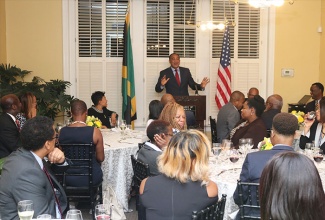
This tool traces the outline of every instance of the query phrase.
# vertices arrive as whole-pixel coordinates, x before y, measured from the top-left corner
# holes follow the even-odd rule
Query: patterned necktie
[[[51,185],[52,189],[55,199],[55,201],[58,207],[61,217],[63,216],[62,213],[62,211],[60,205],[59,200],[55,192],[54,186],[52,182],[51,177],[46,168],[44,164],[44,161],[43,164],[43,170],[47,177]]]
[[[18,131],[20,131],[20,122],[17,118],[15,121]]]
[[[175,77],[178,85],[180,86],[180,80],[179,75],[177,69],[175,69]]]
[[[319,108],[319,100],[316,100],[315,103],[315,110],[316,112]]]

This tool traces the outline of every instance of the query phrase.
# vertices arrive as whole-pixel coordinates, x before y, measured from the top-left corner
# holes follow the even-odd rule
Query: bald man
[[[254,98],[255,95],[259,95],[259,90],[257,88],[253,87],[251,88],[250,88],[248,93],[247,94],[247,98]]]
[[[239,111],[242,107],[245,100],[245,97],[243,93],[239,91],[234,91],[231,95],[230,100],[228,103],[221,108],[218,114],[217,121],[217,143],[221,143],[223,139],[227,139],[229,136],[230,131],[232,130],[240,119],[240,116]]]
[[[267,98],[265,105],[266,105],[266,109],[265,110],[261,116],[261,118],[265,124],[266,127],[269,131],[272,127],[272,124],[274,116],[281,112],[281,111],[283,104],[283,100],[281,96],[277,94],[273,94]]]
[[[7,157],[10,153],[14,151],[19,147],[21,146],[20,138],[20,134],[19,130],[20,128],[19,124],[16,124],[16,116],[21,110],[21,104],[17,96],[13,94],[9,94],[4,96],[1,98],[1,108],[3,112],[0,116],[0,158],[2,158]]]

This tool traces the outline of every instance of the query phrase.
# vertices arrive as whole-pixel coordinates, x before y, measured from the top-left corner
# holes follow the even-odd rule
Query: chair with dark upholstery
[[[222,197],[217,203],[210,206],[200,211],[193,211],[192,214],[192,220],[223,220],[226,200],[227,195],[226,194],[222,194]]]
[[[211,135],[212,144],[215,143],[217,143],[217,131],[216,120],[210,116],[209,117],[210,121]]]
[[[145,208],[140,205],[139,196],[139,188],[142,180],[146,178],[150,175],[150,172],[149,165],[142,162],[138,160],[133,156],[135,155],[131,155],[131,159],[133,171],[134,172],[133,179],[134,188],[136,193],[136,209],[138,212],[138,220],[145,220]]]
[[[65,155],[72,162],[69,169],[63,173],[62,185],[67,195],[68,202],[76,202],[85,201],[89,202],[92,212],[93,219],[95,219],[95,207],[98,203],[102,203],[102,181],[100,184],[94,185],[92,176],[93,170],[93,160],[95,152],[95,149],[92,143],[87,144],[60,144]],[[73,176],[83,176],[88,177],[89,182],[89,186],[80,187],[70,186],[66,184],[67,177],[71,177]],[[83,173],[77,172],[81,169],[87,169],[89,172]]]
[[[141,142],[143,143],[138,143],[138,146],[139,150],[144,146],[146,142]]]
[[[251,219],[261,219],[260,216],[259,192],[259,183],[254,183],[242,182],[239,179],[237,184],[238,190],[238,194],[240,202],[239,206],[240,210],[239,209],[240,219],[250,220]],[[245,188],[245,192],[248,192],[247,199],[245,203],[244,201],[244,197],[243,192]]]

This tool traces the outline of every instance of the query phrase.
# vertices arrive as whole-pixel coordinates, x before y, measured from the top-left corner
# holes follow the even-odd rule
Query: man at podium
[[[188,68],[180,67],[180,58],[178,54],[172,53],[169,57],[169,62],[171,66],[161,71],[158,81],[155,87],[155,91],[159,93],[166,88],[166,92],[174,96],[189,96],[188,89],[188,85],[194,90],[200,90],[204,91],[205,87],[209,82],[209,78],[205,77],[202,81],[201,84],[197,84],[192,77],[190,70]]]

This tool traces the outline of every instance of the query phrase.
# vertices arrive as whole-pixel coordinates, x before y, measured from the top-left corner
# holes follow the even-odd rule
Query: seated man
[[[223,139],[228,139],[231,131],[239,121],[240,120],[240,116],[239,111],[242,107],[245,100],[245,97],[243,93],[239,91],[235,91],[231,94],[230,101],[220,109],[217,118],[217,143],[221,143]]]
[[[287,113],[279,113],[274,117],[273,122],[271,135],[270,139],[273,146],[272,150],[267,150],[255,152],[247,154],[241,170],[240,179],[242,182],[247,182],[258,183],[262,172],[267,162],[276,154],[282,152],[289,151],[293,151],[293,148],[291,147],[294,137],[298,122],[296,117],[294,115]],[[251,210],[245,209],[245,215],[256,216],[260,216],[260,212],[255,209]],[[248,204],[248,194],[247,189],[243,188],[243,200],[244,204]],[[237,188],[234,193],[233,197],[236,204],[239,205],[240,201]],[[240,219],[240,215],[238,212],[236,219]],[[252,203],[256,205],[256,200],[253,199]]]
[[[9,94],[4,96],[1,98],[1,108],[3,112],[0,116],[0,158],[2,158],[7,157],[10,153],[14,151],[21,145],[20,138],[20,131],[19,133],[20,126],[18,122],[15,121],[17,121],[16,116],[21,110],[21,104],[17,96],[13,94]]]
[[[277,94],[275,94],[268,97],[266,102],[266,106],[265,110],[261,116],[261,118],[265,124],[266,127],[269,131],[272,127],[272,123],[273,119],[276,114],[280,113],[283,105],[283,100],[281,96]]]
[[[105,92],[97,91],[92,94],[91,98],[94,105],[90,108],[88,110],[88,115],[91,116],[97,117],[102,123],[102,128],[110,128],[115,126],[116,125],[117,115],[116,113],[107,109],[107,100],[105,96]]]
[[[147,164],[149,164],[150,171],[150,175],[158,175],[159,173],[157,165],[157,158],[162,152],[162,148],[166,146],[173,135],[173,133],[172,126],[167,122],[160,120],[155,120],[148,126],[147,131],[147,135],[150,140],[150,142],[146,142],[144,146],[139,150],[137,159]],[[158,135],[160,137],[154,137]]]
[[[67,199],[63,188],[55,178],[51,171],[64,172],[69,166],[62,151],[54,147],[58,137],[54,129],[53,122],[51,119],[43,116],[37,116],[28,120],[22,129],[21,134],[21,138],[23,147],[17,150],[8,156],[2,170],[0,181],[0,213],[4,219],[18,219],[17,203],[22,200],[32,200],[34,207],[34,218],[41,214],[50,214],[58,219],[63,218],[63,214],[67,207]],[[45,156],[51,164],[51,168],[45,160]]]

